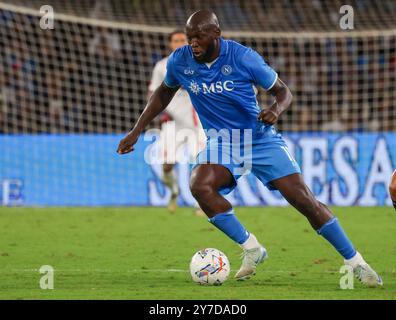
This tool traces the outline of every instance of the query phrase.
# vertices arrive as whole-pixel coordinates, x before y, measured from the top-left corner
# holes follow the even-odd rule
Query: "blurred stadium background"
[[[145,105],[149,82],[154,64],[168,54],[167,37],[169,32],[183,27],[188,16],[196,10],[205,8],[214,10],[219,18],[224,37],[234,39],[254,48],[274,67],[293,92],[294,102],[289,111],[281,117],[278,126],[303,169],[306,181],[321,201],[335,205],[391,205],[386,187],[396,161],[396,1],[280,0],[253,1],[123,0],[96,1],[92,0],[18,0],[2,1],[0,8],[0,204],[35,206],[166,205],[170,195],[160,181],[161,170],[159,165],[147,165],[142,157],[150,141],[140,141],[136,151],[127,157],[119,157],[115,152],[119,139],[130,129]],[[241,178],[239,188],[228,197],[232,203],[240,205],[287,205],[279,194],[269,192],[252,176]],[[188,189],[189,165],[179,165],[177,169],[181,191],[180,205],[192,205],[193,200]],[[340,30],[340,6],[350,4],[354,10],[354,30]],[[52,5],[55,13],[54,29],[40,29],[40,6]],[[259,100],[262,106],[268,106],[272,98],[260,91]]]

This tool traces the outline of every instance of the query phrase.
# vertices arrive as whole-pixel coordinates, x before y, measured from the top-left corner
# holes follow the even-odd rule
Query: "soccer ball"
[[[228,259],[224,253],[219,250],[212,248],[207,248],[201,250],[194,254],[191,260],[190,265],[190,271],[193,281],[199,284],[212,285],[220,285],[227,280],[230,272],[230,264]]]

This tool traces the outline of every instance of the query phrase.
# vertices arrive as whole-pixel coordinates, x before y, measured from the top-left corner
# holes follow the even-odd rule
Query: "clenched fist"
[[[118,146],[117,153],[121,154],[125,154],[130,152],[134,150],[134,147],[133,147],[136,143],[140,134],[140,133],[134,130],[132,130],[121,140]]]
[[[260,112],[258,116],[258,120],[264,123],[264,124],[268,124],[272,125],[277,121],[279,116],[278,112],[275,111],[270,109],[265,109]]]

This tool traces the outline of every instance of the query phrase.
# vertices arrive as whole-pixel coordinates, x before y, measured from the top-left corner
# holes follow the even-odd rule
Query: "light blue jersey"
[[[293,173],[300,172],[298,165],[288,152],[285,142],[272,125],[265,125],[257,119],[260,109],[256,97],[256,85],[268,90],[277,82],[278,74],[271,68],[257,52],[234,41],[220,39],[220,53],[218,58],[210,64],[196,62],[193,56],[191,46],[185,46],[173,52],[168,59],[167,70],[164,82],[168,87],[182,87],[186,89],[197,112],[207,135],[209,129],[224,133],[219,134],[222,143],[227,142],[227,137],[232,136],[230,148],[219,147],[216,141],[208,140],[206,149],[198,155],[197,164],[210,162],[220,164],[228,168],[236,180],[243,174],[246,168],[255,175],[266,185],[271,188],[270,181]],[[250,131],[250,155],[249,159],[238,149],[235,153],[235,144],[243,144],[246,129]],[[234,140],[232,130],[241,132],[239,140]],[[221,189],[222,193],[227,193],[234,188]],[[214,161],[210,155],[218,155]]]
[[[254,138],[259,138],[259,133],[264,129],[264,124],[256,120],[260,110],[256,97],[256,85],[268,90],[274,85],[277,79],[277,74],[263,59],[257,52],[234,41],[220,39],[220,55],[210,66],[196,62],[190,46],[185,46],[172,53],[168,60],[166,77],[164,81],[167,86],[172,87],[182,86],[188,91],[193,105],[198,114],[204,129],[214,129],[218,130],[225,129],[252,129]],[[268,130],[274,134],[276,130]]]

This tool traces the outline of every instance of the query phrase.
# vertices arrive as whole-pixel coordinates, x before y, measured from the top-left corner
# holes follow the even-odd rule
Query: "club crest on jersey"
[[[223,65],[221,69],[222,74],[225,75],[230,75],[232,72],[232,67],[229,65]]]

